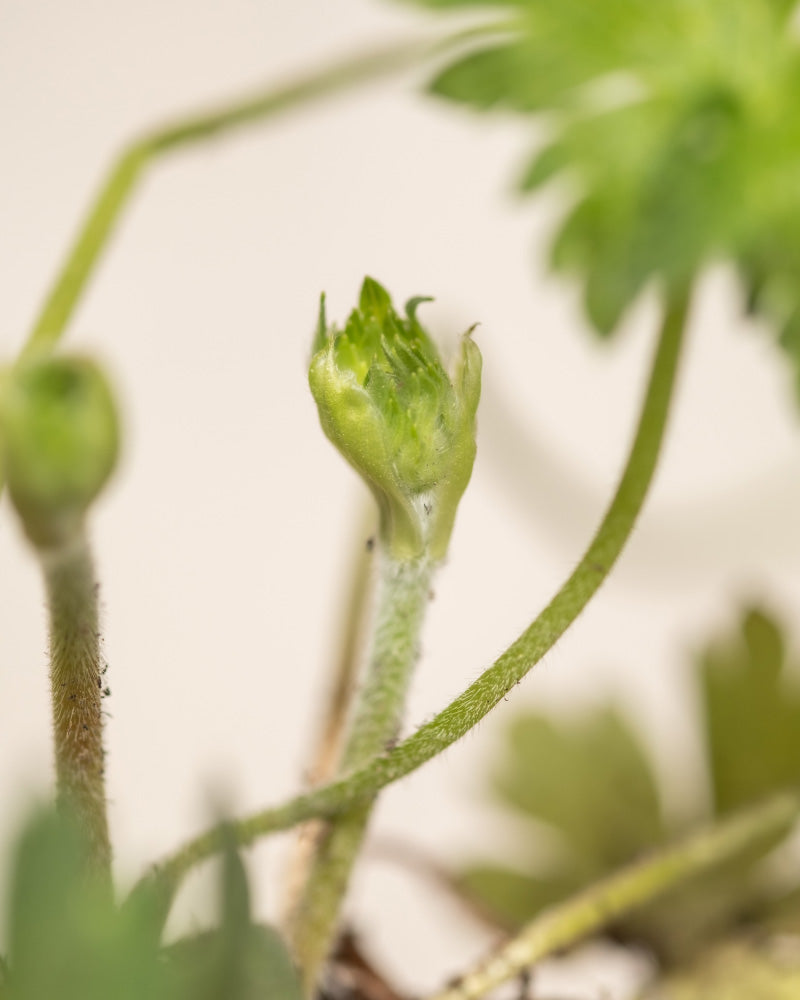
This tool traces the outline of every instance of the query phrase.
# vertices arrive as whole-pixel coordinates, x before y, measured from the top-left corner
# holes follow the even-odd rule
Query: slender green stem
[[[372,583],[375,578],[371,548],[373,543],[364,546],[364,539],[375,531],[373,505],[370,498],[370,508],[359,520],[359,531],[356,536],[357,552],[351,570],[341,617],[342,631],[330,689],[308,780],[312,787],[330,779],[337,769],[339,757],[342,752],[348,716],[358,675],[359,651],[365,636],[372,602]]]
[[[684,838],[596,883],[574,897],[543,912],[496,952],[450,987],[430,998],[434,1000],[477,1000],[540,960],[576,943],[607,926],[628,912],[647,903],[681,883],[733,860],[750,850],[755,844],[788,834],[800,815],[800,792],[780,794],[746,809],[702,831]]]
[[[102,660],[100,655],[97,592],[93,564],[85,535],[81,532],[58,548],[40,550],[48,601],[50,641],[50,669],[58,804],[76,817],[87,837],[92,868],[109,876],[111,855],[105,799],[102,700]]]
[[[308,787],[316,787],[335,776],[341,756],[348,718],[357,681],[360,653],[372,602],[373,561],[371,557],[372,544],[364,545],[364,540],[374,532],[374,512],[371,500],[369,509],[360,517],[357,546],[346,587],[340,620],[342,630],[338,644],[339,650],[333,665],[331,681],[307,778]],[[313,820],[301,827],[287,868],[284,900],[282,908],[283,924],[291,923],[308,878],[323,820]]]
[[[419,655],[419,637],[428,600],[432,568],[428,561],[396,562],[382,553],[376,615],[365,684],[358,697],[340,768],[345,774],[359,767],[387,749],[399,731],[409,682]],[[351,871],[365,834],[374,797],[337,817],[319,831],[314,860],[305,888],[291,922],[291,940],[307,993],[313,994],[321,967],[327,957],[335,935],[339,913]]]
[[[523,634],[480,677],[440,713],[388,753],[376,757],[346,777],[278,806],[255,814],[234,824],[240,843],[247,846],[266,834],[286,829],[313,817],[331,817],[375,794],[380,789],[414,771],[465,735],[521,680],[577,618],[610,571],[629,536],[646,497],[656,467],[671,402],[689,303],[688,290],[677,290],[669,296],[635,437],[618,488],[597,532],[577,566],[557,594]],[[166,895],[173,893],[186,873],[222,847],[220,831],[215,828],[193,839],[146,874],[145,883],[155,881]]]
[[[145,168],[166,153],[221,136],[236,129],[259,123],[267,118],[384,75],[401,70],[435,54],[447,43],[440,41],[435,44],[428,42],[406,42],[383,50],[348,58],[287,86],[246,95],[214,110],[191,116],[156,129],[130,144],[115,163],[96,197],[32,328],[22,353],[23,358],[51,350],[61,337],[115,228]]]

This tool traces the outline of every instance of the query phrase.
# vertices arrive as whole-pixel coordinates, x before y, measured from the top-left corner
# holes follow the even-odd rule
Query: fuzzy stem
[[[92,868],[109,877],[111,856],[105,800],[102,701],[102,665],[99,642],[97,588],[92,560],[85,534],[81,531],[58,548],[39,550],[48,598],[50,643],[50,667],[58,805],[76,817],[87,838]]]
[[[316,787],[331,779],[337,772],[358,672],[359,655],[372,601],[373,561],[371,557],[371,544],[364,545],[364,538],[372,534],[374,517],[371,504],[368,513],[358,520],[363,530],[358,533],[358,549],[353,563],[341,616],[342,629],[337,656],[316,743],[307,777],[309,787]],[[312,820],[300,828],[291,858],[287,866],[284,901],[282,907],[282,923],[287,924],[292,920],[307,881],[317,842],[324,820]]]
[[[755,844],[788,834],[800,814],[800,793],[783,793],[748,808],[708,828],[680,840],[596,883],[574,897],[548,909],[528,924],[494,954],[458,980],[456,984],[433,996],[429,1000],[477,1000],[542,959],[573,945],[610,924],[630,911],[650,902],[681,883],[733,860],[750,850]]]
[[[668,296],[658,343],[634,440],[617,490],[595,536],[577,566],[553,599],[519,638],[453,702],[394,749],[375,758],[346,777],[273,808],[255,814],[232,824],[243,847],[270,833],[286,829],[313,817],[330,817],[371,796],[385,786],[409,774],[461,738],[493,708],[555,644],[600,587],[630,536],[655,472],[671,402],[689,305],[689,290],[678,289]],[[187,872],[222,848],[220,829],[214,828],[193,839],[148,872],[140,885],[155,882],[169,898]]]
[[[398,733],[410,679],[419,655],[419,636],[428,599],[432,568],[428,561],[397,562],[382,554],[375,621],[365,683],[359,695],[339,771],[345,775],[387,749]],[[291,923],[291,937],[296,959],[301,969],[307,993],[313,993],[321,967],[328,955],[336,930],[339,913],[351,872],[365,834],[374,799],[372,797],[335,819],[321,830],[317,841],[314,863]]]
[[[31,330],[21,355],[23,359],[52,350],[64,331],[114,230],[118,221],[146,167],[163,155],[183,147],[210,140],[312,101],[404,68],[433,55],[448,44],[446,40],[436,43],[406,42],[383,50],[349,58],[286,86],[247,95],[209,112],[190,116],[151,131],[127,147],[112,168],[94,201]],[[452,43],[458,42],[460,36],[453,36]]]

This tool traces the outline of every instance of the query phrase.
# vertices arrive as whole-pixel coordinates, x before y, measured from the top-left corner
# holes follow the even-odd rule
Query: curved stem
[[[50,667],[58,805],[75,816],[87,838],[91,868],[110,879],[111,852],[106,812],[102,708],[102,665],[99,642],[97,590],[93,565],[86,537],[82,532],[56,549],[39,550],[47,590],[50,639]]]
[[[126,205],[146,167],[167,152],[214,138],[325,96],[410,66],[435,54],[448,42],[426,42],[407,42],[378,51],[349,58],[281,88],[274,88],[244,96],[207,113],[192,115],[154,130],[129,145],[113,166],[94,201],[32,328],[22,352],[23,359],[52,349],[59,340],[75,309]]]
[[[681,883],[735,859],[758,843],[787,835],[800,815],[800,792],[781,794],[743,810],[711,827],[682,839],[596,883],[574,897],[543,912],[496,952],[445,990],[428,1000],[477,1000],[542,959],[575,944],[612,923],[625,914],[651,901]]]
[[[316,816],[330,817],[375,794],[378,790],[412,772],[465,735],[523,678],[571,625],[603,582],[631,533],[655,472],[671,401],[689,304],[689,289],[677,289],[668,296],[662,326],[636,433],[620,483],[598,530],[577,567],[545,609],[497,661],[447,707],[389,753],[376,757],[347,777],[274,808],[265,810],[233,824],[241,845],[247,845],[269,833],[283,830]],[[168,897],[190,869],[219,850],[223,843],[218,829],[213,829],[192,840],[152,869],[141,884],[156,883]]]
[[[409,682],[419,655],[419,637],[427,604],[433,566],[427,560],[398,563],[382,552],[376,616],[365,684],[357,699],[354,716],[344,749],[340,772],[349,773],[385,750],[398,735]],[[307,994],[313,993],[321,967],[328,955],[336,930],[339,913],[352,868],[364,837],[375,797],[336,817],[320,831],[316,846],[314,862],[291,922],[290,934],[295,958],[300,966]]]

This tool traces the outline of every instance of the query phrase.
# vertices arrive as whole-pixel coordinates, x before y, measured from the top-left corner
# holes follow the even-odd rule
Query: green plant
[[[340,925],[342,899],[377,793],[456,742],[506,696],[576,620],[612,569],[634,527],[657,467],[696,286],[709,264],[728,263],[740,275],[746,306],[767,320],[794,365],[800,369],[800,187],[800,139],[793,112],[800,62],[790,2],[749,0],[734,8],[714,0],[608,0],[601,7],[565,0],[521,0],[481,4],[430,0],[426,7],[487,9],[487,20],[443,39],[354,60],[276,93],[261,94],[151,132],[129,146],[110,173],[16,361],[0,380],[0,473],[46,580],[59,815],[35,819],[19,843],[9,915],[9,956],[3,989],[9,997],[121,995],[291,998],[326,988],[322,971]],[[401,317],[383,286],[365,278],[357,307],[342,326],[329,325],[322,301],[309,378],[324,431],[369,487],[378,509],[379,574],[365,679],[345,734],[334,742],[327,782],[272,810],[217,824],[151,869],[121,905],[114,899],[105,804],[102,693],[95,576],[85,528],[91,505],[114,468],[118,433],[113,394],[94,362],[60,353],[59,341],[139,177],[161,156],[402,66],[438,60],[433,91],[483,111],[499,107],[538,117],[547,134],[521,184],[529,192],[558,177],[573,192],[553,242],[552,263],[581,284],[591,325],[609,336],[644,288],[655,292],[660,328],[635,434],[617,489],[586,552],[548,605],[494,663],[446,708],[401,743],[396,742],[433,572],[443,560],[474,458],[481,357],[468,332],[450,374],[418,316],[423,299],[412,300]],[[660,812],[655,783],[624,723],[611,711],[569,733],[535,717],[520,736],[535,761],[558,762],[558,782],[583,797],[579,808],[528,775],[516,779],[514,798],[535,793],[530,811],[557,826],[572,850],[570,857],[544,875],[523,873],[527,893],[516,938],[439,997],[457,1000],[479,997],[537,960],[609,925],[657,950],[666,962],[685,960],[678,929],[708,958],[694,915],[728,932],[749,897],[754,862],[790,832],[800,808],[794,768],[796,700],[778,689],[775,629],[756,614],[744,626],[749,644],[767,644],[735,683],[709,666],[705,675],[716,806],[702,832],[669,829]],[[277,933],[253,923],[239,850],[267,834],[315,820],[299,872],[285,936],[298,970]],[[195,865],[217,853],[225,858],[218,929],[168,946],[162,940],[163,922],[183,878]],[[630,789],[625,817],[596,791],[600,766]],[[472,872],[471,888],[505,911],[498,888],[508,873]],[[742,760],[730,755],[730,732],[749,743]],[[780,753],[754,746],[780,734]]]

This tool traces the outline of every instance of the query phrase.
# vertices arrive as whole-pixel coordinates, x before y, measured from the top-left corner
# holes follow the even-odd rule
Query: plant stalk
[[[39,550],[47,590],[50,642],[50,670],[58,805],[77,820],[86,836],[89,848],[91,868],[110,879],[111,854],[106,809],[102,713],[103,667],[100,651],[97,588],[93,564],[86,536],[82,530],[57,548]]]
[[[347,774],[389,748],[398,735],[410,679],[419,656],[419,637],[428,600],[433,566],[428,560],[398,562],[381,552],[376,614],[364,686],[357,697],[354,713],[338,773]],[[323,826],[319,832],[314,858],[305,887],[290,922],[290,938],[307,993],[312,995],[335,936],[339,914],[351,871],[363,840],[374,800],[372,796]]]
[[[77,306],[122,214],[146,168],[165,154],[222,136],[319,99],[414,65],[461,41],[463,36],[456,35],[439,41],[407,41],[369,53],[350,57],[282,87],[266,89],[242,96],[207,112],[190,115],[152,130],[126,147],[112,167],[94,200],[34,323],[21,353],[21,360],[52,350],[61,337]]]
[[[574,897],[543,912],[496,952],[445,990],[434,995],[428,1000],[477,1000],[503,983],[513,979],[537,962],[575,944],[612,923],[630,911],[650,902],[680,884],[737,858],[757,843],[788,834],[800,815],[800,796],[797,792],[780,794],[741,811],[713,826],[684,838],[594,884]]]
[[[338,653],[333,665],[333,670],[316,741],[307,775],[309,788],[317,787],[335,776],[341,755],[353,696],[356,685],[363,637],[366,631],[370,608],[373,573],[372,542],[364,545],[364,538],[374,534],[374,517],[371,502],[369,509],[359,520],[358,547],[351,566],[340,618],[341,630]],[[323,820],[313,820],[299,828],[292,855],[287,865],[283,905],[281,909],[283,925],[291,922],[308,878]]]
[[[604,581],[628,539],[644,503],[656,469],[673,394],[690,301],[689,288],[668,290],[661,328],[636,432],[619,485],[598,529],[578,565],[547,606],[517,640],[455,700],[390,752],[379,754],[347,776],[276,807],[267,809],[233,823],[240,845],[247,846],[264,835],[286,829],[313,817],[332,817],[374,795],[378,790],[409,774],[457,741],[487,715],[549,650],[576,619]],[[214,828],[193,839],[151,869],[139,884],[157,883],[166,898],[172,895],[188,871],[220,850],[223,843],[219,828]]]

